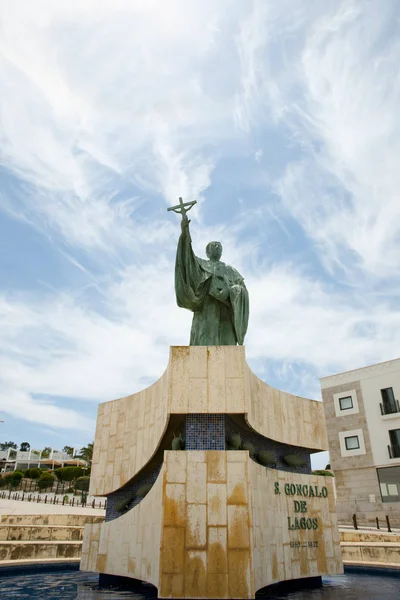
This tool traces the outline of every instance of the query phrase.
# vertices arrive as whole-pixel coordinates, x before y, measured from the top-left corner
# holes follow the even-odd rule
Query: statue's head
[[[208,243],[206,247],[206,252],[207,256],[211,261],[215,262],[219,261],[222,255],[222,245],[220,242],[216,241],[211,241],[213,242]]]

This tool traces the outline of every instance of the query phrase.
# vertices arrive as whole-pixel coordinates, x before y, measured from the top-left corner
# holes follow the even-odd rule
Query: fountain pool
[[[119,588],[99,588],[98,575],[78,571],[78,565],[74,564],[66,566],[47,566],[0,568],[0,598],[12,600],[101,600],[156,599],[156,589],[151,586],[138,586],[136,590]],[[348,567],[344,575],[338,576],[324,577],[322,587],[285,590],[275,586],[263,590],[257,593],[257,598],[267,598],[273,600],[400,600],[400,571],[393,571],[376,569],[359,569]]]

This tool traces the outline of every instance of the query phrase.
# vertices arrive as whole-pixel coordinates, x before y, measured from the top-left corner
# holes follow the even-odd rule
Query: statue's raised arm
[[[249,297],[243,278],[236,270],[220,261],[222,253],[222,244],[218,242],[210,242],[206,248],[208,260],[197,257],[193,252],[189,228],[189,220],[186,213],[193,207],[196,201],[184,203],[179,197],[179,205],[167,209],[182,215],[181,228],[181,233],[178,244],[175,267],[175,292],[178,306],[191,310],[194,314],[191,331],[190,345],[243,345],[248,324],[249,312]]]

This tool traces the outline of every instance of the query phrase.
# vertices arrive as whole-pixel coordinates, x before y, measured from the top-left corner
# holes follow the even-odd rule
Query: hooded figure
[[[233,268],[220,261],[222,253],[222,245],[218,242],[210,242],[206,248],[207,260],[196,257],[193,252],[188,219],[183,217],[181,225],[182,231],[178,244],[175,267],[175,289],[178,306],[191,310],[194,313],[189,344],[194,346],[217,345],[243,345],[248,324],[249,312],[249,296],[242,276]]]

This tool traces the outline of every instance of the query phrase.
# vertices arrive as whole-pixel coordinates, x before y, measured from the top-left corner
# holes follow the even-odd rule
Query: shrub
[[[242,443],[240,434],[232,434],[228,439],[228,443],[231,448],[235,450],[239,450],[241,447],[241,445]]]
[[[9,485],[13,487],[17,487],[20,483],[23,476],[23,472],[18,470],[16,471],[6,473],[4,477],[5,481],[5,485]]]
[[[179,433],[179,436],[175,436],[175,433],[172,441],[171,448],[173,450],[180,450],[184,449],[184,440],[181,433]]]
[[[20,471],[15,471],[11,480],[14,487],[16,487],[20,484],[23,477],[23,473]]]
[[[0,477],[0,488],[2,488],[6,486],[7,486],[8,482],[6,478],[4,477]]]
[[[54,476],[50,473],[43,473],[38,480],[38,485],[39,489],[46,489],[50,487],[52,487],[53,483],[55,480]]]
[[[327,476],[334,477],[334,475],[331,471],[327,470],[316,470],[312,472],[314,473],[312,474],[322,476]]]
[[[294,454],[290,454],[283,457],[283,460],[288,466],[296,468],[307,465],[307,461],[305,459],[298,455]]]
[[[80,467],[76,467],[70,466],[72,467],[63,467],[55,470],[54,472],[59,481],[64,481],[71,482],[79,477],[83,476],[83,469]]]
[[[23,476],[22,472],[20,471],[15,471],[13,472],[9,472],[5,474],[5,478],[8,485],[9,484],[15,486],[19,484]]]
[[[257,459],[260,464],[264,466],[269,466],[275,464],[275,460],[274,455],[270,452],[262,450],[257,452]]]
[[[41,476],[42,472],[41,469],[37,468],[31,468],[26,470],[24,476],[27,478],[33,479],[37,479]]]
[[[242,445],[242,450],[248,450],[251,457],[253,457],[255,453],[255,449],[253,444],[251,442],[247,441],[245,441]]]
[[[82,477],[78,477],[75,483],[75,489],[81,491],[87,492],[89,489],[90,476],[83,476]]]

